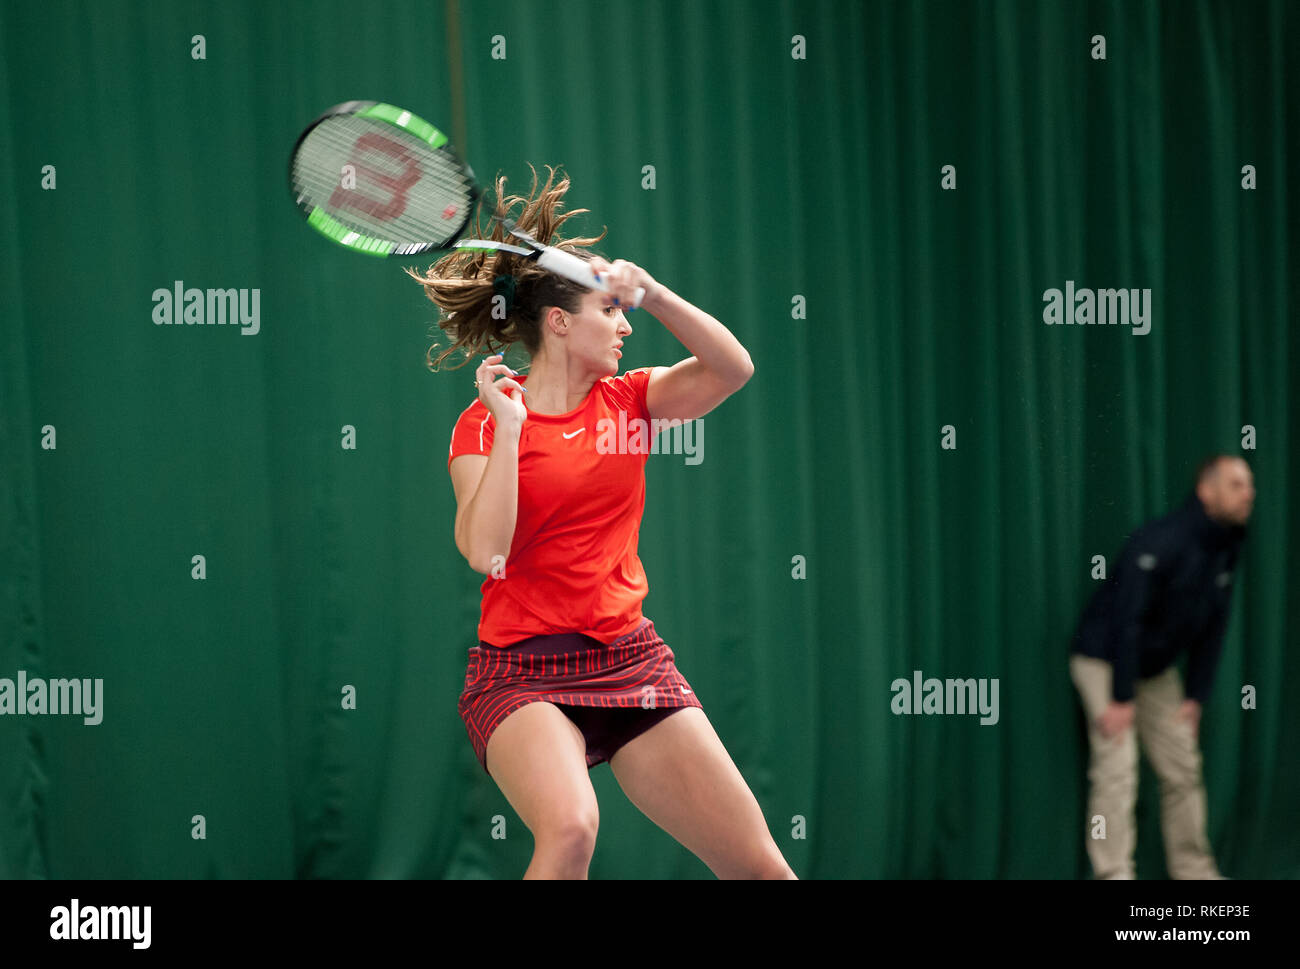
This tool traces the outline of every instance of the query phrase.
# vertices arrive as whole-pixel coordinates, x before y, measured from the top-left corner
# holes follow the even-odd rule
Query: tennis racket
[[[492,214],[521,245],[462,238],[469,229],[473,210],[483,195],[470,167],[450,149],[447,137],[433,125],[402,108],[376,101],[350,101],[328,109],[299,136],[290,159],[289,184],[297,205],[309,225],[334,242],[357,252],[383,258],[406,257],[452,248],[507,252],[536,261],[542,268],[598,291],[608,292],[607,280],[597,279],[587,262],[572,254],[541,243],[506,217]],[[639,306],[645,290],[638,287],[632,306]]]

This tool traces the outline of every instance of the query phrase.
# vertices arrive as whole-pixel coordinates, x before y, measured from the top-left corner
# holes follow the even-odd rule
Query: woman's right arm
[[[454,531],[457,548],[475,571],[486,575],[492,571],[494,556],[508,557],[516,523],[518,488],[518,464],[519,428],[512,432],[498,426],[489,456],[461,455],[451,461],[450,471],[457,500],[457,511]]]
[[[508,556],[515,529],[517,511],[519,442],[526,411],[521,399],[523,387],[505,374],[514,372],[502,363],[489,364],[490,356],[478,367],[476,381],[480,389],[480,398],[494,418],[494,436],[490,455],[461,455],[451,460],[450,471],[457,502],[454,536],[457,548],[475,571],[485,574],[492,572],[496,555],[503,564]],[[493,380],[500,373],[503,379]]]

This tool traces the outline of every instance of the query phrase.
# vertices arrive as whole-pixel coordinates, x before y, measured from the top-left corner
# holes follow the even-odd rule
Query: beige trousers
[[[1136,813],[1139,762],[1138,740],[1159,777],[1161,792],[1161,819],[1169,877],[1176,879],[1220,879],[1206,832],[1207,814],[1200,748],[1191,725],[1176,718],[1185,693],[1176,666],[1157,676],[1136,681],[1135,729],[1129,728],[1117,737],[1106,738],[1097,730],[1097,719],[1112,700],[1112,667],[1107,661],[1073,654],[1070,658],[1071,677],[1080,694],[1088,722],[1090,749],[1088,818],[1084,841],[1097,879],[1135,879]]]

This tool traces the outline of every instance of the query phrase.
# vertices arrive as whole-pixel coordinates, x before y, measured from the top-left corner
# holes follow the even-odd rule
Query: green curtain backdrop
[[[1196,460],[1219,448],[1250,459],[1260,492],[1219,673],[1202,726],[1212,844],[1232,877],[1300,876],[1297,637],[1300,597],[1286,552],[1300,542],[1296,314],[1299,12],[1276,2],[700,2],[176,4],[4,1],[0,6],[0,326],[0,630],[0,676],[102,678],[102,724],[67,716],[0,716],[0,876],[11,878],[518,877],[531,854],[531,836],[476,762],[455,706],[477,622],[479,578],[455,552],[446,453],[455,416],[474,399],[468,370],[430,374],[423,363],[435,310],[397,265],[335,248],[301,222],[284,185],[288,153],[299,130],[328,105],[360,97],[399,103],[454,133],[482,179],[504,170],[520,188],[529,163],[565,165],[607,255],[631,259],[724,322],[750,350],[757,372],[743,390],[705,418],[704,461],[652,456],[640,548],[652,588],[645,605],[756,796],[787,859],[802,878],[1080,878],[1090,874],[1083,848],[1086,744],[1066,653],[1097,554],[1113,561],[1130,529],[1185,497]],[[602,815],[592,877],[709,878],[709,870],[632,807],[605,764],[592,772]],[[922,675],[998,679],[1000,718],[893,714],[892,681]],[[1067,286],[1151,290],[1151,328],[1044,325],[1043,293]],[[154,324],[152,292],[184,286],[259,290],[261,329]],[[634,315],[623,366],[670,364],[690,353],[645,313]],[[1138,875],[1164,878],[1155,777],[1143,768]]]

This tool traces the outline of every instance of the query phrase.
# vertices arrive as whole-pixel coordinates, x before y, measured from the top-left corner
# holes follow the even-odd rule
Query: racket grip
[[[607,280],[598,280],[587,262],[574,255],[552,247],[547,247],[539,256],[537,262],[542,268],[572,280],[580,284],[602,292],[608,292]],[[639,307],[645,294],[644,287],[637,287],[631,308]]]

